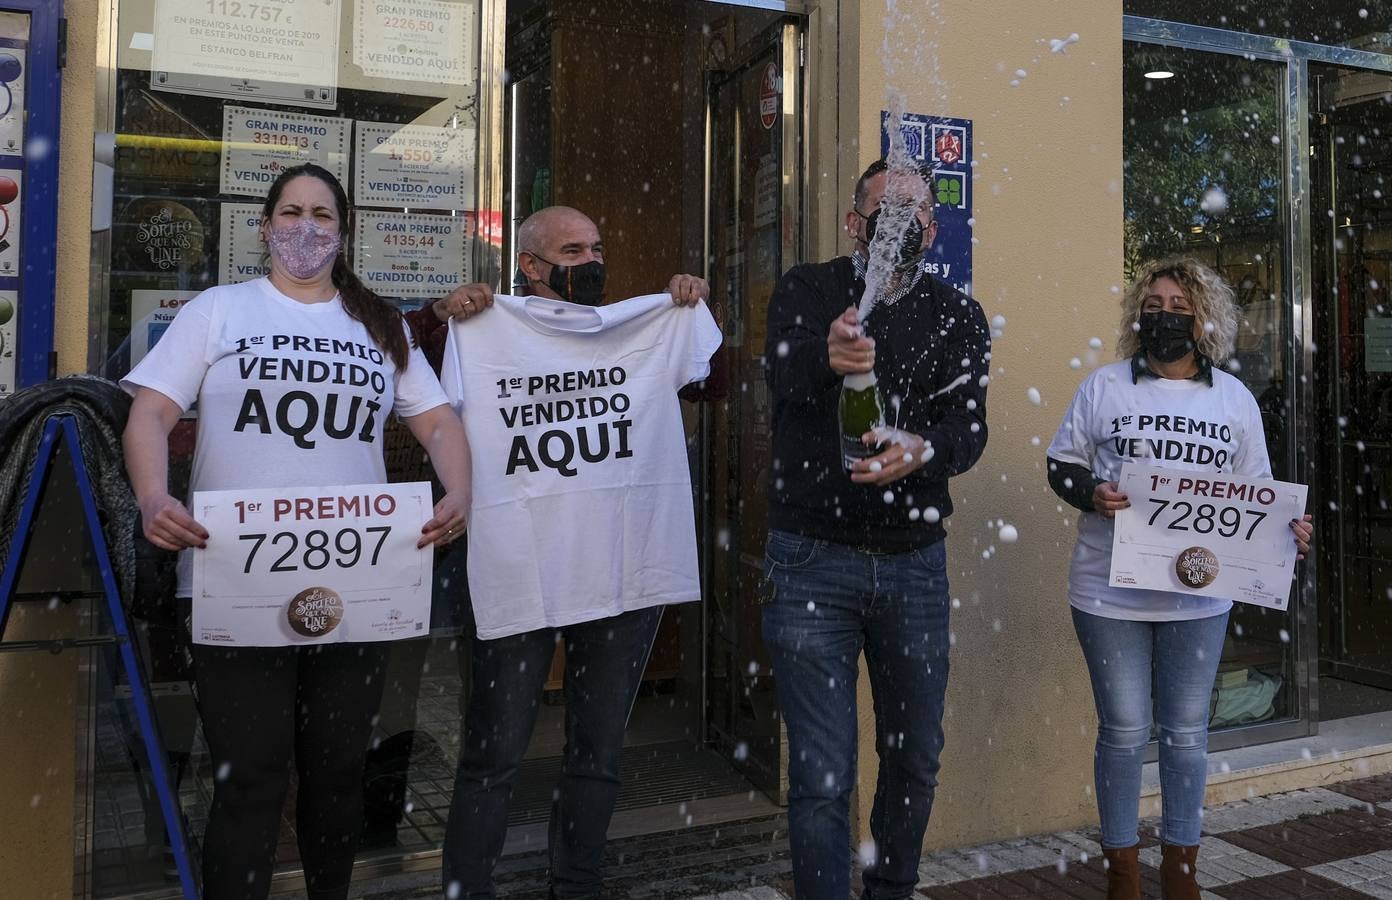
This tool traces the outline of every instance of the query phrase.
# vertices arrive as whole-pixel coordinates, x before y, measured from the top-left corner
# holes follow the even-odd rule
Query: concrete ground
[[[1205,897],[1231,900],[1364,900],[1369,897],[1392,899],[1392,774],[1224,804],[1206,812],[1198,875]],[[780,900],[793,896],[785,817],[776,815],[733,824],[706,826],[610,842],[604,895],[608,898],[699,898],[703,900]],[[1105,881],[1095,829],[1082,829],[933,854],[922,859],[917,896],[931,900],[997,900],[1001,898],[1103,898]],[[546,896],[546,859],[544,851],[505,859],[498,871],[499,897],[509,900],[543,900]],[[353,895],[368,900],[408,900],[440,896],[438,875],[422,872],[359,885]],[[1146,898],[1159,897],[1157,820],[1143,822],[1143,874]]]

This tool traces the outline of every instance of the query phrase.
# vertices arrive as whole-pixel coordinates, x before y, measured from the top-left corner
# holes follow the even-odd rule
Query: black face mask
[[[1196,348],[1193,338],[1194,316],[1163,311],[1144,313],[1140,314],[1138,337],[1141,346],[1147,354],[1158,361],[1168,363],[1177,361]]]
[[[899,249],[898,257],[895,262],[895,269],[903,269],[917,264],[922,255],[922,245],[925,229],[916,214],[910,220],[905,230]],[[866,216],[856,211],[866,222],[865,239],[867,246],[872,243],[876,234],[881,210],[877,209],[873,214]]]
[[[535,258],[552,266],[546,283],[558,295],[566,301],[589,306],[599,306],[603,301],[606,276],[605,264],[596,259],[576,266],[568,266],[553,264],[536,254],[532,254]]]

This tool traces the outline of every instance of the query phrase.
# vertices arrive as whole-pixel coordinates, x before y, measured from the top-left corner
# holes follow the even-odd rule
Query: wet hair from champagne
[[[1232,357],[1241,316],[1234,292],[1218,272],[1192,257],[1172,257],[1151,262],[1142,268],[1123,297],[1117,355],[1128,359],[1141,350],[1138,327],[1142,304],[1155,282],[1162,278],[1172,278],[1183,290],[1202,332],[1197,342],[1197,351],[1215,365],[1223,365]]]
[[[890,167],[887,159],[881,158],[871,163],[859,177],[856,183],[853,196],[853,207],[858,213],[865,200],[868,189],[868,182],[878,175],[888,172]],[[927,166],[917,166],[916,170],[920,176],[929,187],[931,198],[932,194],[932,172]],[[925,205],[931,219],[935,218],[935,203],[930,202]]]
[[[333,263],[331,274],[332,282],[339,293],[344,312],[363,325],[378,348],[391,358],[397,369],[404,370],[409,360],[411,346],[407,338],[400,311],[365,285],[351,269],[341,248]],[[346,246],[350,222],[350,208],[346,193],[336,177],[325,169],[311,162],[285,169],[271,185],[262,209],[263,220],[269,223],[287,183],[299,177],[312,177],[324,183],[333,195],[338,216],[339,233]]]

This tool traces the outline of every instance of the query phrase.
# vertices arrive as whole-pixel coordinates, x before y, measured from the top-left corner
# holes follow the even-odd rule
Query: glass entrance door
[[[1174,255],[1192,256],[1216,269],[1235,290],[1243,313],[1230,370],[1248,387],[1260,406],[1273,475],[1280,480],[1299,481],[1292,410],[1296,384],[1291,346],[1294,301],[1288,275],[1292,258],[1284,190],[1288,181],[1289,137],[1284,127],[1286,63],[1186,47],[1129,42],[1124,45],[1124,276],[1128,282],[1143,263]],[[1299,718],[1303,672],[1294,654],[1303,622],[1301,616],[1240,603],[1233,610],[1213,699],[1210,726],[1215,731]],[[1214,734],[1214,747],[1243,742],[1241,735]],[[1293,593],[1291,611],[1299,608],[1298,594]]]
[[[1392,90],[1392,75],[1326,65],[1310,67],[1313,211],[1313,235],[1316,379],[1319,428],[1321,495],[1328,500],[1316,511],[1320,578],[1320,719],[1328,719],[1392,709],[1392,478],[1392,198],[1392,111],[1386,99]]]
[[[706,587],[709,626],[707,633],[707,708],[709,735],[760,789],[774,798],[780,795],[786,753],[767,656],[761,640],[757,589],[762,565],[770,459],[770,398],[762,373],[767,302],[781,273],[800,259],[802,98],[798,24],[790,21],[771,27],[727,70],[710,74],[708,97],[708,261],[714,310],[723,327],[730,368],[730,398],[706,414]]]

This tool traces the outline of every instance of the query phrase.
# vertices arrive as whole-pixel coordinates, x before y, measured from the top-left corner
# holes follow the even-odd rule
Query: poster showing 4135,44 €
[[[462,284],[468,261],[468,220],[458,216],[397,213],[357,210],[354,268],[365,285],[384,297],[425,299],[442,297]]]

